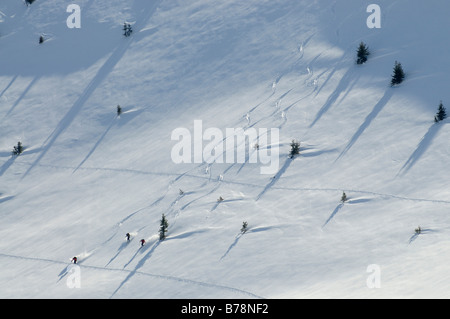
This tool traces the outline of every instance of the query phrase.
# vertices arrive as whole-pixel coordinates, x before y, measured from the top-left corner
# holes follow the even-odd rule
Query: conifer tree
[[[341,202],[344,203],[348,200],[347,196],[345,192],[344,191],[341,198]]]
[[[395,60],[394,73],[392,76],[391,82],[391,86],[393,86],[402,83],[405,77],[405,74],[402,67],[401,63],[400,63],[396,61]]]
[[[124,36],[126,37],[130,36],[133,31],[131,25],[128,23],[124,23],[123,32],[124,30]]]
[[[241,229],[241,233],[245,233],[248,229],[248,223],[245,221],[244,221]]]
[[[294,140],[293,139],[290,145],[291,147],[290,154],[289,152],[291,160],[294,156],[299,154],[300,152],[300,143],[298,141]]]
[[[17,156],[21,154],[23,151],[23,147],[21,142],[19,141],[16,147],[15,145],[13,148],[12,154]]]
[[[169,225],[167,220],[164,214],[162,214],[162,216],[160,224],[160,228],[159,232],[160,240],[164,240],[166,237],[167,230]]]
[[[369,51],[367,46],[362,42],[361,42],[357,51],[357,64],[362,64],[366,62],[369,55],[370,55],[370,51]]]
[[[441,121],[445,119],[447,116],[445,106],[444,108],[443,104],[441,100],[439,107],[438,106],[438,111],[435,117],[435,121],[436,123]]]

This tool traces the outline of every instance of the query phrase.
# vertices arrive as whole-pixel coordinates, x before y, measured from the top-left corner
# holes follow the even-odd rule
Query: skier
[[[71,261],[75,264],[77,263],[77,257],[73,257]]]
[[[140,240],[141,246],[141,247],[145,245],[145,240],[143,239]]]
[[[130,236],[131,236],[128,232],[126,235],[127,239],[127,241],[130,241]]]

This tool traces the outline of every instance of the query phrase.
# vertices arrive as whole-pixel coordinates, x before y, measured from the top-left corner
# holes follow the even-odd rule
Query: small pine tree
[[[415,229],[415,233],[417,234],[421,234],[422,232],[422,230],[420,226],[417,226],[419,227]]]
[[[123,32],[124,30],[124,36],[126,37],[130,36],[133,31],[131,25],[127,23],[124,23]]]
[[[117,105],[117,114],[119,117],[122,113],[122,109],[120,105]]]
[[[167,230],[169,225],[167,220],[164,214],[162,214],[162,216],[160,224],[160,228],[159,232],[160,240],[164,240],[166,237]]]
[[[13,148],[12,154],[17,156],[21,154],[23,151],[23,147],[21,142],[19,141],[16,147],[15,145]]]
[[[341,198],[341,202],[344,203],[348,200],[348,198],[345,192],[344,191]]]
[[[367,46],[362,42],[361,42],[357,51],[357,64],[362,64],[366,62],[369,55],[370,55],[370,51],[369,51]]]
[[[445,119],[447,116],[445,106],[444,108],[443,104],[441,100],[439,107],[438,106],[438,111],[435,117],[435,121],[436,123],[441,121]]]
[[[299,154],[300,152],[300,143],[298,141],[294,140],[293,139],[290,145],[291,147],[290,154],[289,152],[291,160],[294,156]]]
[[[244,221],[241,229],[241,233],[244,234],[248,229],[248,223],[245,221]]]
[[[26,5],[28,6],[32,4],[35,0],[25,0]]]
[[[44,41],[44,37],[41,35],[39,38],[39,44],[42,44]]]
[[[395,60],[394,73],[392,76],[391,82],[391,86],[393,86],[402,83],[405,77],[405,74],[402,67],[401,63],[400,63],[396,61]]]

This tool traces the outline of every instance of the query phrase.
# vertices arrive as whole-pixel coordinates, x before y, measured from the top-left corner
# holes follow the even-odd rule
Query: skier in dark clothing
[[[140,240],[141,246],[141,247],[145,245],[145,240],[143,239]]]
[[[131,237],[130,233],[128,233],[126,234],[127,240],[128,241],[130,241],[130,235]]]
[[[77,257],[73,257],[71,261],[75,264],[77,263]]]

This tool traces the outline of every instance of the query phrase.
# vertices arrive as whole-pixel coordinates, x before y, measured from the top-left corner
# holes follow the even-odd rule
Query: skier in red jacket
[[[141,245],[141,247],[145,245],[145,239],[141,239],[140,241]]]

